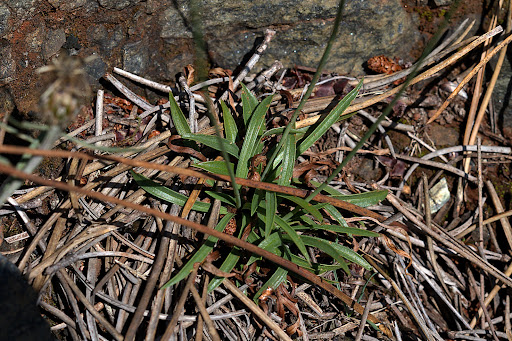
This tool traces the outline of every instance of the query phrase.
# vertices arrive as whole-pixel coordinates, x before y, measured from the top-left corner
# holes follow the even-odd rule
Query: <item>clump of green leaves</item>
[[[247,241],[286,259],[317,274],[340,269],[350,274],[348,263],[355,263],[367,269],[372,268],[362,257],[350,248],[336,242],[346,235],[376,237],[376,233],[362,229],[349,227],[339,210],[330,204],[309,202],[301,198],[263,190],[246,190],[239,208],[233,191],[218,192],[206,191],[209,196],[222,202],[221,214],[225,214],[214,229],[223,231],[232,217],[236,219],[238,236],[241,237],[247,226],[252,226]],[[263,138],[283,133],[283,128],[265,129],[266,114],[272,100],[272,95],[265,98],[260,102],[244,85],[241,97],[241,117],[234,117],[234,109],[220,101],[225,138],[192,133],[185,117],[174,97],[170,95],[172,119],[179,135],[192,143],[207,146],[220,152],[222,148],[228,153],[232,162],[222,161],[210,161],[194,163],[195,167],[217,174],[229,175],[231,169],[239,178],[247,178],[250,172],[262,172],[262,167],[251,165],[253,158],[266,150],[270,153],[277,153],[272,164],[268,166],[268,175],[264,180],[284,186],[294,186],[298,184],[298,179],[292,179],[293,169],[298,157],[309,148],[337,121],[352,116],[342,114],[357,95],[362,85],[362,81],[324,118],[311,127],[291,130],[281,151],[265,146]],[[186,197],[133,172],[134,178],[142,188],[158,198],[180,205],[185,205]],[[210,236],[166,286],[176,284],[189,274],[194,263],[203,261],[213,249],[218,239]],[[225,257],[219,269],[225,272],[259,261],[259,257],[242,254],[243,250],[233,247]],[[350,201],[361,206],[373,205],[386,197],[388,191],[379,191],[357,195],[344,195],[331,187],[327,192],[339,199]],[[289,271],[279,266],[255,296],[255,300],[268,287],[275,288],[285,281]],[[306,247],[314,247],[322,251],[321,262],[311,260]],[[193,210],[207,212],[211,204],[196,201]],[[216,277],[209,284],[210,291],[220,284],[224,278]]]

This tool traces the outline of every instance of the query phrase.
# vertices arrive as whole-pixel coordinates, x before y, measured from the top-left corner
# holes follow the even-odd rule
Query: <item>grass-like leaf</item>
[[[329,241],[316,237],[303,235],[299,235],[304,244],[310,246],[315,247],[323,252],[327,254],[340,263],[345,262],[345,259],[357,264],[369,270],[372,269],[368,262],[365,260],[355,252],[334,242]],[[290,238],[286,235],[282,235],[283,240]]]
[[[297,265],[305,269],[318,275],[322,274],[329,271],[334,271],[339,269],[343,269],[346,271],[350,272],[350,271],[346,262],[339,263],[335,264],[328,264],[316,263],[308,264],[304,259],[292,254],[290,250],[286,246],[285,252],[292,262]]]
[[[311,204],[307,202],[303,199],[295,196],[282,194],[279,194],[279,197],[283,198],[292,202],[298,205],[306,212],[310,214],[319,221],[322,221],[322,215],[318,209],[316,208]],[[288,214],[285,219],[289,218],[289,214]]]
[[[303,153],[315,143],[318,139],[322,137],[341,116],[358,94],[363,84],[363,80],[361,80],[357,86],[345,96],[327,116],[322,120],[314,125],[306,134],[301,140],[297,149],[297,156],[299,156]],[[345,118],[352,116],[354,114],[348,114]]]
[[[262,198],[263,194],[263,190],[259,189],[256,189],[250,201],[251,209],[251,215],[252,217],[260,206],[263,207],[263,200]]]
[[[180,107],[174,98],[174,97],[171,91],[169,94],[170,112],[172,120],[179,135],[183,136],[183,134],[190,134],[191,130],[189,125]]]
[[[229,108],[227,106],[224,101],[221,100],[220,102],[223,114],[224,125],[224,129],[226,138],[229,142],[234,144],[236,142],[238,135],[238,128]]]
[[[227,273],[231,272],[238,262],[240,258],[241,253],[239,247],[234,247],[226,257],[224,261],[218,269],[222,271]],[[216,288],[224,281],[225,277],[215,276],[210,282],[208,286],[208,292],[212,291]]]
[[[330,231],[336,233],[341,233],[360,236],[373,237],[380,237],[379,233],[362,229],[352,227],[348,227],[336,225],[316,224],[315,225],[303,226],[302,225],[294,227],[295,231],[308,230],[306,231],[317,230],[321,230]]]
[[[200,168],[212,173],[219,174],[227,176],[229,176],[229,174],[228,167],[225,161],[218,161],[212,160],[214,161],[209,161],[198,163],[193,165],[193,167]],[[234,165],[231,163],[229,163],[229,165],[234,171]]]
[[[193,267],[195,263],[204,261],[215,245],[218,239],[214,237],[209,236],[203,245],[199,249],[188,261],[177,274],[166,283],[162,287],[162,289],[166,288],[177,283],[186,277],[191,272]],[[222,218],[219,222],[215,228],[215,230],[219,231],[223,231],[234,214],[229,213]]]
[[[230,196],[229,194],[216,192],[212,191],[206,191],[204,192],[212,197],[212,198],[217,199],[224,203],[225,203],[234,207],[236,207],[236,202],[234,198],[235,197]]]
[[[139,186],[145,190],[148,193],[158,198],[167,202],[175,204],[179,206],[184,206],[189,197],[174,191],[168,188],[149,179],[142,175],[137,173],[132,170],[131,172],[132,176]],[[192,210],[201,212],[209,212],[211,204],[198,201],[193,204]],[[220,214],[226,214],[227,212],[226,207],[220,207]]]
[[[278,267],[277,269],[272,275],[260,288],[256,293],[253,299],[257,304],[261,295],[266,289],[271,288],[274,290],[281,284],[287,281],[288,270],[285,269],[281,267]]]
[[[378,204],[387,197],[388,191],[386,190],[380,190],[355,194],[346,195],[333,188],[327,185],[324,190],[332,196],[338,199],[349,202],[358,206],[362,207],[366,207]],[[315,186],[320,186],[320,183],[312,180],[311,184]]]
[[[330,214],[341,226],[348,227],[348,225],[344,219],[342,215],[337,208],[329,204],[324,206],[324,210]]]
[[[293,243],[294,243],[305,258],[308,263],[310,263],[310,261],[308,253],[305,245],[299,234],[283,219],[277,215],[276,214],[275,219],[276,223],[287,235]],[[261,215],[260,218],[261,220]]]
[[[282,241],[279,235],[279,233],[275,232],[270,235],[262,240],[257,246],[261,248],[277,254],[277,253],[281,254],[281,251],[277,248],[282,245]],[[251,256],[247,263],[247,265],[249,265],[253,263],[261,257],[257,256],[253,256],[255,255]]]
[[[371,265],[361,256],[351,249],[337,243],[333,243],[332,245],[342,256],[343,257],[351,262],[359,265],[368,270],[372,270],[373,269]]]
[[[258,101],[257,99],[251,91],[247,89],[245,85],[242,83],[240,83],[242,90],[241,94],[242,104],[243,116],[244,124],[246,127],[252,115],[254,110],[258,105]]]
[[[269,96],[262,101],[256,108],[251,116],[246,135],[240,153],[239,160],[236,171],[236,177],[246,178],[248,174],[249,169],[248,165],[249,161],[254,155],[255,148],[258,144],[258,136],[259,132],[265,121],[265,115],[269,107],[272,100],[272,96]]]
[[[265,194],[265,237],[268,237],[272,231],[274,227],[275,221],[275,217],[277,210],[277,202],[276,193],[274,192],[267,191]]]
[[[201,143],[218,151],[222,150],[221,142],[224,146],[226,152],[233,156],[238,157],[239,153],[239,149],[237,145],[233,143],[226,139],[211,135],[197,134],[186,133],[181,135],[182,138],[195,141]]]
[[[266,137],[273,135],[279,135],[283,133],[285,129],[284,127],[281,127],[277,128],[273,128],[266,131],[264,133],[261,138]],[[305,127],[297,129],[292,129],[290,130],[290,134],[303,135],[306,133],[309,127]]]
[[[296,143],[294,134],[290,134],[287,138],[288,139],[285,143],[282,166],[282,171],[279,176],[278,184],[283,186],[287,186],[290,184],[296,159],[295,157],[296,153]]]

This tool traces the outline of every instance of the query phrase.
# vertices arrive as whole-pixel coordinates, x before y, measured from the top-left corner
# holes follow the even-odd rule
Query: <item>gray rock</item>
[[[78,38],[72,34],[71,34],[66,37],[66,41],[65,42],[62,46],[62,48],[67,50],[70,55],[76,55],[78,52],[82,47],[80,43]]]
[[[98,81],[106,72],[107,67],[106,63],[102,60],[100,56],[95,55],[93,56],[97,57],[87,61],[83,68],[86,73],[89,82],[92,86],[96,85]],[[87,55],[87,50],[86,53]]]
[[[135,5],[142,1],[143,0],[99,0],[100,7],[101,6],[110,9],[121,10],[128,7]]]
[[[123,49],[123,66],[124,70],[137,74],[141,75],[148,66],[150,61],[149,58],[149,50],[147,44],[141,41],[132,43],[126,44]]]
[[[204,18],[204,29],[213,61],[224,68],[235,68],[240,62],[242,57],[254,49],[254,35],[261,36],[265,27],[278,26],[278,32],[258,65],[261,68],[269,65],[277,59],[290,66],[296,64],[313,67],[317,65],[331,31],[338,2],[333,0],[319,2],[312,0],[297,2],[293,0],[283,0],[279,2],[269,2],[264,0],[246,1],[225,1],[211,0],[203,4],[202,13],[209,13]],[[373,56],[384,54],[393,57],[407,58],[411,47],[421,38],[408,14],[403,10],[398,0],[383,1],[353,1],[347,3],[339,36],[333,48],[327,68],[343,73],[363,73],[363,62]],[[191,33],[184,18],[188,18],[188,1],[178,0],[178,7],[168,7],[159,18],[162,29],[160,36],[168,41],[174,39],[191,38]]]
[[[46,32],[47,32],[46,28],[42,22],[41,21],[30,33],[29,32],[25,38],[26,46],[27,44],[27,49],[29,52],[40,53],[42,49],[43,42],[45,41],[46,37]]]
[[[7,40],[2,39],[0,42],[0,82],[7,83],[11,81],[15,78],[16,72],[16,66],[14,61],[12,57],[12,50],[10,45]]]
[[[43,42],[42,49],[43,58],[47,60],[60,51],[61,47],[65,44],[66,40],[66,35],[64,29],[57,29],[48,32],[45,41]]]
[[[101,53],[106,55],[110,55],[113,49],[119,46],[124,38],[124,34],[121,27],[119,26],[114,27],[110,32],[102,23],[97,25],[93,25],[87,29],[87,34],[88,38],[93,44],[98,46]]]
[[[8,87],[4,86],[5,87],[0,87],[0,118],[3,119],[4,115],[11,112],[15,109],[15,104],[14,99]]]
[[[163,11],[160,16],[159,25],[162,27],[160,35],[161,38],[172,40],[173,39],[192,38],[192,33],[186,26],[183,18],[179,11],[173,6],[172,6]]]
[[[0,4],[0,37],[2,36],[9,31],[9,25],[10,11],[8,7],[4,4]]]
[[[48,2],[54,7],[60,10],[65,11],[73,11],[80,10],[80,15],[87,15],[93,13],[99,6],[98,2],[94,0],[49,0]]]
[[[29,16],[33,13],[35,12],[35,8],[36,0],[22,0],[18,1],[14,0],[4,0],[4,3],[10,8],[14,10],[15,14],[25,18]]]
[[[72,1],[68,0],[48,0],[49,3],[56,8],[58,8],[61,10],[65,11],[69,11],[74,10],[83,6],[89,1],[87,0],[76,0]]]
[[[512,55],[512,52],[507,51],[507,55],[504,60],[502,67],[493,92],[493,97],[494,109],[498,114],[499,127],[505,128],[507,136],[512,137],[512,68],[509,61]],[[497,60],[495,56],[492,64],[494,68]]]
[[[92,68],[97,71],[118,66],[158,81],[174,81],[176,72],[182,71],[183,66],[194,62],[194,44],[189,24],[189,0],[49,0],[50,4],[60,11],[59,16],[48,15],[41,20],[39,1],[31,0],[0,0],[0,31],[12,44],[12,50],[4,50],[4,54],[12,53],[12,58],[1,61],[6,79],[12,80],[16,71],[18,77],[14,78],[13,89],[29,89],[35,77],[35,70],[44,64],[65,45],[71,53],[83,57],[87,56],[81,46],[97,53],[105,65],[99,64]],[[202,22],[212,64],[233,70],[244,62],[261,40],[266,28],[273,28],[278,32],[253,71],[257,72],[267,67],[276,59],[282,61],[286,67],[297,65],[316,67],[331,31],[338,4],[337,0],[306,0],[299,2],[295,0],[202,0],[201,4]],[[373,56],[383,54],[408,60],[408,53],[416,46],[420,36],[410,17],[401,6],[400,0],[380,1],[351,1],[346,4],[340,33],[330,57],[327,70],[342,73],[363,74],[363,63]],[[18,102],[18,96],[13,92],[19,108],[27,107]]]
[[[36,0],[18,0],[20,1],[12,0],[4,0],[4,1],[9,7],[17,9],[21,9],[28,10],[34,7],[34,4]]]

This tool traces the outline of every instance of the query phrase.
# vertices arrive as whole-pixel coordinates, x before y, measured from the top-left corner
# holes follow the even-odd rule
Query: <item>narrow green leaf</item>
[[[290,259],[293,263],[305,269],[318,275],[322,274],[329,271],[333,271],[337,270],[341,268],[348,268],[347,264],[344,261],[343,264],[329,264],[315,263],[309,264],[302,258],[291,253],[288,247],[286,247],[285,253]]]
[[[277,254],[276,252],[281,253],[280,249],[279,251],[279,247],[283,244],[281,239],[279,235],[279,233],[275,232],[270,235],[262,240],[258,245],[258,247],[271,252]],[[246,264],[250,265],[260,258],[260,256],[258,256],[252,255]]]
[[[345,256],[334,246],[339,244],[332,242],[316,237],[301,235],[300,237],[304,244],[310,246],[315,247],[321,251],[329,255],[341,265],[345,264]],[[350,274],[348,267],[343,267],[347,274]],[[289,237],[283,235],[283,239]]]
[[[288,270],[285,269],[281,267],[278,267],[277,269],[272,275],[261,287],[256,293],[253,300],[258,304],[259,298],[261,295],[266,289],[271,288],[274,290],[281,284],[287,281]]]
[[[191,133],[191,129],[181,109],[176,101],[171,91],[169,94],[170,112],[172,120],[177,131],[180,136],[187,133]]]
[[[243,116],[244,124],[247,128],[247,125],[253,113],[254,109],[258,106],[258,102],[257,98],[253,95],[251,91],[247,89],[245,85],[242,83],[240,83],[242,90],[241,96],[242,102]]]
[[[348,227],[348,225],[344,219],[342,215],[337,208],[329,204],[324,207],[324,210],[330,214],[341,226]]]
[[[305,245],[301,238],[297,233],[287,222],[277,215],[276,214],[275,219],[275,220],[278,226],[283,229],[283,230],[292,241],[298,248],[299,250],[305,258],[308,263],[310,263],[310,261],[308,253]]]
[[[203,262],[204,260],[212,250],[216,243],[218,239],[217,237],[209,236],[205,242],[193,256],[189,260],[176,275],[160,288],[163,289],[175,284],[186,278],[191,271],[195,263],[199,262]],[[235,214],[229,213],[224,216],[219,222],[215,228],[215,230],[222,232],[225,228],[230,220]]]
[[[253,216],[258,208],[258,207],[262,206],[263,200],[262,201],[263,190],[259,189],[257,189],[254,191],[254,195],[252,196],[250,204],[251,204],[251,216]]]
[[[374,237],[378,237],[381,235],[375,232],[353,227],[346,227],[337,225],[315,224],[316,225],[304,226],[301,225],[294,228],[296,231],[307,230],[307,231],[316,230],[321,230],[330,231],[336,233],[340,233],[354,235],[359,236]]]
[[[224,203],[225,203],[234,207],[236,207],[236,202],[234,198],[230,195],[226,193],[221,193],[207,190],[207,191],[204,192],[212,197],[212,198],[217,199]]]
[[[132,176],[139,186],[145,190],[148,193],[160,199],[180,206],[184,206],[189,197],[172,190],[147,178],[142,175],[137,173],[132,170],[131,172]],[[200,212],[208,212],[210,208],[211,204],[198,201],[194,203],[192,209]],[[226,207],[221,207],[220,212],[222,215],[227,213]]]
[[[380,202],[386,198],[388,191],[386,190],[380,190],[355,194],[346,195],[333,188],[329,186],[325,186],[325,191],[330,194],[337,199],[349,202],[358,206],[362,207],[366,207],[378,204]],[[311,184],[315,186],[320,186],[320,183],[312,180]]]
[[[182,138],[194,141],[201,143],[220,152],[222,147],[218,144],[223,142],[226,152],[233,156],[238,157],[239,152],[239,148],[235,144],[230,142],[226,139],[217,136],[198,134],[185,133],[180,135]]]
[[[346,259],[350,261],[359,265],[368,270],[372,270],[373,269],[371,265],[361,256],[351,249],[342,245],[335,243],[333,243],[333,247]]]
[[[236,171],[236,176],[242,178],[247,178],[248,173],[249,169],[248,164],[250,159],[254,156],[253,152],[258,144],[258,134],[265,121],[265,115],[269,107],[272,100],[272,96],[269,96],[262,101],[256,108],[250,120],[246,135],[240,153],[239,160]]]
[[[238,129],[235,121],[232,115],[230,110],[227,106],[224,101],[220,100],[220,102],[223,114],[224,128],[226,138],[230,143],[235,144],[236,140],[238,136]]]
[[[310,214],[316,219],[319,221],[322,221],[322,215],[320,211],[312,205],[301,198],[295,196],[282,194],[278,194],[279,196],[280,197],[290,201],[298,205],[304,210]]]
[[[312,127],[308,131],[299,144],[297,151],[297,156],[299,156],[303,153],[309,148],[322,136],[328,131],[331,127],[341,116],[358,94],[364,82],[361,80],[354,90],[349,92],[324,119],[317,123]],[[346,115],[346,119],[350,116]]]
[[[273,128],[266,131],[265,132],[262,136],[262,138],[267,137],[273,135],[277,135],[282,134],[285,129],[286,128],[281,127],[279,128]],[[305,127],[297,129],[292,129],[290,130],[290,134],[297,134],[298,136],[303,135],[305,134],[309,127]]]
[[[272,231],[274,227],[276,213],[277,211],[277,204],[276,193],[274,192],[267,191],[265,194],[265,237],[268,237]]]
[[[240,249],[234,246],[219,268],[222,272],[230,273],[237,264],[240,257]],[[208,293],[212,292],[216,288],[224,281],[225,277],[215,276],[210,282],[208,286]]]
[[[290,134],[287,138],[289,140],[284,143],[284,150],[282,166],[282,171],[278,180],[278,184],[284,186],[289,186],[293,175],[293,171],[296,159],[296,143],[294,134]]]
[[[229,176],[229,172],[225,161],[218,161],[212,160],[214,161],[208,161],[195,164],[191,165],[194,167],[206,170],[207,171],[212,173],[224,175]],[[229,163],[230,167],[234,170],[234,165],[231,163]]]

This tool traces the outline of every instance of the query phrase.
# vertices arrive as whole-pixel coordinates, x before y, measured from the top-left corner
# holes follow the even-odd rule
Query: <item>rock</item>
[[[195,50],[189,23],[189,0],[99,0],[95,1],[77,0],[50,0],[46,2],[31,0],[4,0],[0,5],[0,33],[9,41],[11,50],[3,45],[2,51],[8,58],[2,61],[3,79],[13,81],[12,88],[19,110],[29,107],[18,102],[23,99],[36,103],[29,89],[37,84],[36,70],[44,64],[63,47],[70,53],[85,58],[87,53],[97,53],[101,60],[93,69],[94,78],[103,70],[122,67],[156,81],[174,81],[176,72],[182,71],[184,66],[193,62]],[[258,71],[267,67],[277,59],[289,67],[296,65],[316,67],[331,31],[338,5],[338,0],[314,1],[279,0],[270,2],[266,0],[202,0],[200,11],[211,64],[233,69],[244,63],[261,40],[265,29],[272,28],[278,32],[253,71]],[[397,57],[407,60],[409,51],[416,47],[420,37],[412,18],[401,6],[400,0],[356,1],[347,2],[339,36],[336,41],[326,68],[342,74],[362,75],[363,65],[369,57],[384,54],[391,58]]]
[[[2,120],[4,116],[8,113],[12,112],[15,108],[14,98],[13,97],[8,87],[3,86],[5,87],[0,87],[0,120]]]
[[[82,46],[79,41],[77,37],[72,34],[71,34],[66,37],[66,41],[65,42],[62,46],[63,49],[67,50],[68,54],[71,55],[77,55]]]
[[[4,4],[0,4],[0,37],[1,37],[7,32],[9,28],[8,23],[9,25],[10,12],[9,8]]]
[[[0,83],[7,83],[11,81],[15,78],[16,72],[16,66],[14,61],[12,57],[12,50],[10,44],[6,40],[2,39],[0,42]]]
[[[36,0],[22,0],[18,1],[14,0],[4,0],[4,2],[9,8],[13,9],[16,14],[16,15],[21,16],[25,18],[31,15],[35,12],[36,8],[35,7]]]
[[[502,67],[493,92],[493,103],[495,106],[494,110],[497,112],[498,120],[498,128],[503,128],[507,137],[512,138],[512,70],[509,59],[512,55],[511,51],[507,51],[507,55],[504,60]],[[494,69],[497,58],[494,58],[493,68]]]
[[[72,1],[66,0],[48,0],[49,3],[56,8],[59,8],[60,10],[67,11],[75,10],[85,5],[88,1],[86,0],[76,0]]]
[[[43,23],[38,24],[40,25],[35,26],[34,30],[28,33],[25,37],[26,47],[27,45],[27,51],[35,53],[40,53],[42,48],[43,42],[45,41],[46,35],[46,28]]]
[[[47,35],[45,40],[42,45],[42,53],[44,60],[48,60],[60,51],[61,47],[65,44],[66,40],[66,35],[64,29],[58,29],[49,31]]]
[[[261,36],[265,28],[271,26],[278,27],[278,32],[260,61],[259,67],[269,66],[276,59],[287,65],[295,64],[314,67],[318,64],[331,31],[337,8],[338,1],[328,1],[318,2],[313,0],[298,2],[291,0],[283,0],[279,2],[258,1],[224,1],[220,3],[214,0],[203,3],[202,13],[209,13],[204,18],[204,29],[207,34],[207,42],[214,62],[223,67],[233,69],[240,63],[241,57],[249,53],[254,46],[254,35]],[[407,59],[412,46],[419,40],[420,36],[410,17],[402,8],[398,0],[376,2],[347,2],[339,36],[334,45],[329,62],[326,68],[343,73],[362,74],[364,62],[372,56],[383,54]],[[188,1],[179,0],[176,7],[170,7],[165,10],[160,19],[162,26],[161,37],[165,39],[190,38],[191,33],[184,19],[188,17]],[[404,40],[411,44],[403,44]]]
[[[101,57],[91,52],[90,56],[94,56],[96,57],[89,60],[87,60],[83,68],[87,75],[88,82],[93,87],[98,84],[99,79],[106,73],[107,66],[105,62],[101,58]]]
[[[55,340],[50,331],[49,325],[44,321],[39,312],[37,306],[37,296],[34,291],[23,278],[16,266],[9,261],[6,257],[0,254],[0,328],[1,332],[0,340],[11,340],[28,341],[37,340],[46,341]]]
[[[121,10],[128,7],[132,6],[140,2],[142,0],[99,0],[99,4],[103,7],[110,9]]]
[[[48,2],[55,8],[57,8],[62,11],[75,11],[80,10],[80,15],[87,15],[94,12],[99,6],[96,1],[82,0],[72,0],[74,1],[66,0],[49,0]]]
[[[107,55],[111,54],[114,48],[118,47],[124,38],[124,34],[121,27],[119,26],[114,27],[111,31],[107,30],[103,24],[99,24],[97,25],[93,25],[87,29],[87,36],[89,40],[93,43],[98,46],[101,53]]]
[[[123,66],[124,70],[137,74],[141,75],[148,66],[149,62],[149,50],[146,44],[140,41],[134,43],[126,44],[123,49]]]

